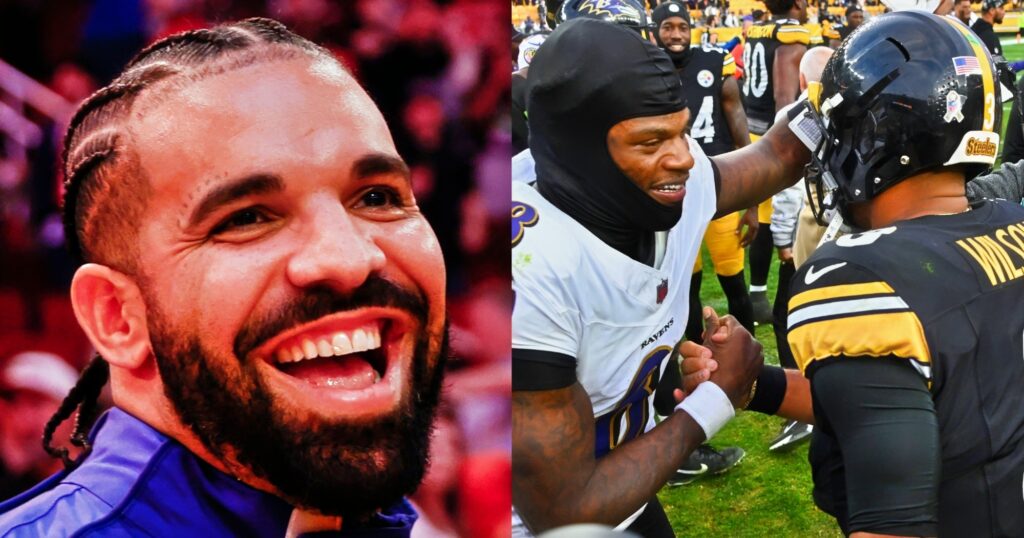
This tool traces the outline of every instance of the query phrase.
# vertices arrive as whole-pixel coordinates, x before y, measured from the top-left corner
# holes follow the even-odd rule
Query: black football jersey
[[[907,361],[925,380],[933,398],[938,421],[941,450],[941,478],[938,507],[940,536],[1021,536],[1024,531],[1024,259],[1024,206],[1002,201],[984,201],[962,214],[914,218],[883,229],[845,236],[818,249],[793,277],[788,320],[790,345],[800,369],[813,381],[815,369],[824,363],[855,357]],[[815,478],[815,502],[830,514],[845,513],[843,457],[837,440],[829,429],[824,416],[812,439],[810,459]]]
[[[710,45],[699,47],[692,47],[689,51],[686,63],[679,73],[690,114],[690,136],[697,141],[707,155],[716,155],[733,150],[735,146],[722,107],[722,87],[724,77],[731,76],[735,73],[735,62],[731,54],[724,50]]]
[[[773,64],[777,50],[781,45],[797,43],[807,46],[810,42],[810,31],[796,20],[784,19],[757,23],[749,28],[743,52],[744,80],[741,87],[744,106],[751,133],[757,135],[763,135],[773,123],[776,112],[776,105],[774,97],[774,73]]]

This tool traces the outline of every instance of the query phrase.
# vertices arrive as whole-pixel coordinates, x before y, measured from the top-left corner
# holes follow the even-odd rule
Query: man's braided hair
[[[63,164],[65,187],[63,221],[67,245],[77,263],[96,262],[129,274],[137,274],[138,247],[136,236],[151,188],[132,147],[128,124],[136,99],[159,83],[162,91],[171,92],[208,77],[265,61],[290,59],[305,55],[312,58],[332,58],[325,49],[291,32],[281,23],[267,18],[251,18],[242,21],[173,35],[152,44],[136,55],[115,80],[86,99],[73,116],[64,139]],[[45,426],[43,444],[48,453],[63,460],[66,468],[74,465],[67,448],[52,446],[52,436],[57,427],[77,411],[71,443],[83,449],[83,457],[90,449],[87,433],[97,411],[97,400],[109,377],[109,365],[97,354],[85,369],[74,387]]]

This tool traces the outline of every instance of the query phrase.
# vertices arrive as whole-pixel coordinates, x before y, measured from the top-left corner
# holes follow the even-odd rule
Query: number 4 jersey
[[[680,77],[691,117],[691,125],[690,136],[699,143],[707,155],[718,155],[735,149],[735,145],[728,127],[722,107],[722,91],[723,79],[735,73],[735,62],[731,54],[722,49],[710,46],[690,48],[686,62],[680,73]]]
[[[941,468],[937,513],[940,536],[1021,536],[1024,526],[1024,309],[1024,207],[1001,201],[985,201],[962,214],[912,218],[889,227],[843,237],[818,249],[793,277],[788,319],[788,339],[799,368],[814,382],[815,372],[829,363],[857,357],[904,362],[916,371],[932,396],[939,429]],[[815,501],[824,510],[842,519],[854,506],[847,507],[842,442],[830,432],[829,417],[820,416],[809,456],[815,481]],[[878,494],[885,495],[883,483]]]
[[[773,123],[776,114],[774,94],[774,62],[777,50],[781,45],[800,44],[807,46],[810,42],[810,32],[795,19],[784,19],[758,23],[749,28],[743,52],[744,77],[742,85],[743,102],[751,133],[758,136],[763,135]]]

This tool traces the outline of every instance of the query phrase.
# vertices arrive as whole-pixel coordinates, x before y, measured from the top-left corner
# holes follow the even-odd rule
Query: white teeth
[[[276,354],[277,361],[281,363],[294,362],[321,357],[341,356],[381,348],[381,338],[379,326],[374,324],[348,331],[340,331],[332,335],[319,338],[315,342],[308,338],[303,339],[300,343],[278,350]]]
[[[332,340],[332,346],[334,354],[339,356],[349,354],[353,352],[351,342],[349,337],[346,333],[340,333],[335,334]]]
[[[657,190],[664,191],[677,192],[681,190],[682,186],[680,185],[667,185],[659,187],[658,186]]]
[[[369,349],[369,343],[367,340],[367,335],[363,329],[356,329],[353,334],[352,340],[353,350],[355,352],[360,352]]]
[[[312,341],[306,339],[302,341],[302,350],[304,354],[306,359],[312,359],[318,357],[318,352],[315,345]]]

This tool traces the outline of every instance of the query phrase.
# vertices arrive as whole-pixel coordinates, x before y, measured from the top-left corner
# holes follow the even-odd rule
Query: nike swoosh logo
[[[697,475],[703,474],[703,473],[707,472],[708,468],[707,464],[700,463],[700,470],[692,470],[678,469],[677,471],[682,474]]]
[[[842,262],[819,269],[821,270],[815,271],[813,266],[809,267],[807,272],[805,275],[805,284],[810,285],[829,272],[847,265],[847,262]]]

